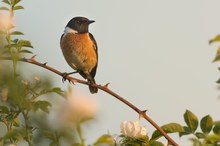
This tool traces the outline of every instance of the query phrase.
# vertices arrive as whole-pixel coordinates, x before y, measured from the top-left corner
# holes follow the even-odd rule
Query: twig
[[[146,110],[141,110],[131,103],[121,96],[114,92],[108,88],[109,83],[105,84],[104,86],[96,84],[90,85],[96,87],[101,90],[104,91],[109,94],[113,96],[131,108],[139,114],[139,117],[143,117],[145,119],[159,131],[168,141],[168,143],[169,143],[175,146],[179,146],[178,145],[167,133],[158,125],[146,114]],[[57,74],[61,76],[63,76],[63,73],[47,65],[47,63],[41,63],[35,60],[36,55],[29,59],[23,58],[18,60],[20,61],[27,62],[44,68],[51,71],[52,72]],[[73,83],[79,83],[87,85],[89,85],[90,84],[86,81],[71,77],[71,76],[68,75],[64,77]],[[9,57],[2,57],[0,59],[7,60],[11,60],[11,58]]]

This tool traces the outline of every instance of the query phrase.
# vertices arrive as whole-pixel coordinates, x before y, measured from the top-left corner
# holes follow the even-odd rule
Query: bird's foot
[[[68,79],[66,78],[69,74],[65,72],[63,73],[62,74],[62,78],[63,76],[62,81],[63,83]],[[68,81],[70,82],[69,78]]]
[[[67,72],[62,73],[62,78],[63,76],[62,81],[63,83],[67,80],[71,83],[71,80],[70,80],[66,78],[68,75],[74,74],[80,72],[78,71],[74,71],[76,72],[65,73]]]

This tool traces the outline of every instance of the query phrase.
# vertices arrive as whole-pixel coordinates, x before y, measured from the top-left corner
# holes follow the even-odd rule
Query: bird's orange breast
[[[69,34],[64,34],[64,35],[61,41],[61,48],[63,52],[63,54],[66,60],[71,67],[77,70],[81,70],[88,73],[96,66],[97,62],[97,57],[95,45],[94,45],[92,40],[90,38],[89,33],[81,34],[67,33]]]
[[[64,47],[69,47],[71,46],[76,48],[74,49],[84,49],[84,47],[89,47],[93,45],[93,43],[90,38],[88,33],[83,34],[79,34],[69,33],[64,35],[62,45],[63,43]]]

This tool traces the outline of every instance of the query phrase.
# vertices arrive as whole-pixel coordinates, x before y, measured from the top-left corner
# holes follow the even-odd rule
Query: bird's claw
[[[71,84],[71,80],[70,80],[66,78],[69,74],[65,72],[66,73],[62,73],[62,78],[63,76],[62,80],[63,84],[67,79]]]

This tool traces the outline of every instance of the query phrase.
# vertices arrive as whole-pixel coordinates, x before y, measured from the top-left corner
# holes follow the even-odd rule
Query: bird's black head
[[[89,24],[94,23],[92,22],[96,22],[95,21],[87,19],[88,18],[82,17],[75,17],[71,19],[66,26],[66,27],[70,27],[69,28],[74,30],[75,31],[80,34],[87,33],[88,31]]]

